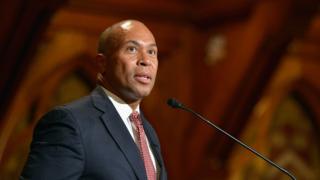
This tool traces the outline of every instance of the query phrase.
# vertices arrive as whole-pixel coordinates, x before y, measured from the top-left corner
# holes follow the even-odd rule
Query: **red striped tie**
[[[129,119],[133,122],[136,127],[137,134],[138,146],[140,150],[140,154],[144,162],[145,167],[147,175],[147,179],[150,180],[156,180],[156,172],[152,162],[147,143],[147,138],[145,134],[144,130],[140,116],[138,112],[134,111],[129,117]]]

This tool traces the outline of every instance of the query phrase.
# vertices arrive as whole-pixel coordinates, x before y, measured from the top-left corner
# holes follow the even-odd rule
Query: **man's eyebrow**
[[[131,43],[137,46],[141,46],[141,45],[138,41],[132,40],[128,40],[128,41],[124,43],[128,44]],[[152,47],[156,47],[157,49],[157,47],[156,43],[153,43],[147,46]]]
[[[138,46],[140,46],[140,43],[136,42],[138,41],[133,40],[129,40],[124,43],[126,44],[130,44],[130,43],[134,44]]]

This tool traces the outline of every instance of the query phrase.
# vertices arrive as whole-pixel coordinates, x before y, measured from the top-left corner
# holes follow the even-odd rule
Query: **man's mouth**
[[[143,84],[149,84],[150,83],[152,78],[149,76],[145,74],[138,74],[133,77],[139,82]]]

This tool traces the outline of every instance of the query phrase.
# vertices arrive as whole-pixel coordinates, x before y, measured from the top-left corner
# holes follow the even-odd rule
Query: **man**
[[[57,107],[45,115],[36,126],[29,156],[20,179],[65,179],[69,180],[76,179],[119,180],[143,180],[168,179],[161,154],[159,141],[154,130],[140,112],[139,107],[141,100],[149,94],[153,87],[155,82],[158,64],[156,43],[152,34],[146,26],[139,21],[131,20],[126,20],[113,25],[105,30],[101,35],[98,50],[98,54],[95,59],[99,68],[99,86],[88,96],[64,106]]]

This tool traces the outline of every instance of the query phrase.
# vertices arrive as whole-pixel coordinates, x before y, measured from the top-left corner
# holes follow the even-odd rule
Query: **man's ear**
[[[98,69],[98,70],[100,73],[104,73],[106,71],[106,67],[107,63],[106,60],[107,62],[105,55],[101,53],[98,53],[95,58],[95,64],[97,65]]]

